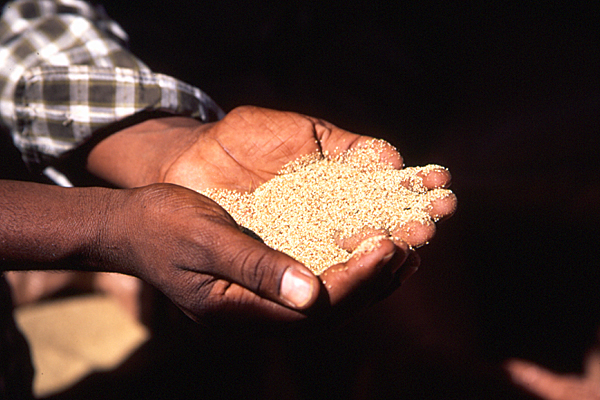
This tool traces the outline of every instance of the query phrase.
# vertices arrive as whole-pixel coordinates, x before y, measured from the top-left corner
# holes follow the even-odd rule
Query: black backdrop
[[[203,1],[153,2],[106,0],[105,9],[130,34],[132,51],[158,72],[170,74],[201,88],[226,110],[245,103],[312,114],[347,129],[391,140],[400,150],[409,166],[436,162],[450,168],[460,205],[456,216],[439,226],[438,236],[422,251],[423,267],[401,291],[332,336],[311,341],[258,344],[254,340],[205,337],[195,351],[171,350],[186,359],[195,357],[198,376],[167,363],[173,372],[149,373],[164,393],[174,393],[174,385],[187,394],[223,393],[248,397],[301,397],[380,398],[386,393],[409,398],[505,398],[515,396],[495,368],[508,357],[524,357],[561,372],[579,372],[585,350],[594,342],[600,315],[598,248],[600,214],[599,139],[600,106],[598,16],[593,7],[568,1],[497,6],[494,2],[380,2],[279,2]],[[207,353],[205,342],[217,349]],[[265,364],[282,366],[276,372]]]

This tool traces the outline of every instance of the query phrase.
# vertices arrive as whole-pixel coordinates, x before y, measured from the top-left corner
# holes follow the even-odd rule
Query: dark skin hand
[[[334,266],[319,277],[314,276],[306,267],[284,254],[273,250],[242,232],[230,216],[213,201],[189,189],[222,188],[249,192],[276,175],[283,165],[303,155],[318,151],[337,154],[362,144],[371,138],[350,133],[323,121],[298,114],[251,107],[239,107],[218,122],[205,125],[190,118],[176,117],[147,121],[112,135],[97,145],[88,156],[88,170],[104,179],[122,187],[146,187],[129,192],[131,207],[125,207],[126,216],[123,223],[113,219],[109,227],[117,227],[116,236],[124,232],[108,259],[114,259],[131,266],[131,273],[153,284],[165,293],[193,320],[243,318],[289,321],[305,319],[307,315],[324,315],[340,308],[340,314],[350,314],[394,288],[417,268],[418,260],[407,244],[417,246],[429,240],[435,232],[435,224],[415,224],[405,231],[391,233],[397,240],[387,239],[374,251],[352,259],[340,266]],[[452,196],[432,204],[431,215],[439,219],[452,215],[456,206],[456,199]],[[428,188],[448,187],[451,175],[444,170],[437,170],[423,177]],[[402,157],[390,146],[375,162],[391,162],[395,168],[402,168]]]

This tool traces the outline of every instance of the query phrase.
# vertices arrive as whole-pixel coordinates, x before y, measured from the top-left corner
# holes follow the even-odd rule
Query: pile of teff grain
[[[320,274],[330,266],[347,261],[354,254],[340,247],[340,240],[352,237],[367,229],[377,231],[396,232],[411,220],[429,224],[431,218],[428,212],[432,200],[445,197],[451,194],[451,190],[443,189],[427,190],[417,173],[444,168],[436,165],[400,169],[395,169],[389,164],[374,161],[389,143],[379,140],[373,140],[358,148],[353,149],[334,157],[315,153],[297,160],[285,166],[276,177],[266,182],[249,194],[221,189],[210,189],[201,192],[218,203],[231,214],[238,224],[251,230],[261,237],[268,246],[285,253],[306,265],[316,274]]]

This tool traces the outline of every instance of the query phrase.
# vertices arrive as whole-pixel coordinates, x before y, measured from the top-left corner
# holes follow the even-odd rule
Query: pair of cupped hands
[[[334,155],[362,145],[373,138],[350,133],[324,121],[295,113],[246,106],[234,109],[218,122],[205,124],[187,117],[170,117],[145,121],[110,136],[94,147],[88,157],[88,170],[109,182],[129,190],[120,190],[106,221],[103,235],[109,239],[103,250],[102,262],[119,266],[112,269],[140,277],[163,292],[194,321],[205,322],[261,320],[283,322],[309,320],[331,321],[349,316],[373,302],[390,294],[419,267],[419,259],[412,248],[429,241],[435,232],[434,220],[450,216],[455,211],[456,201],[454,195],[435,201],[431,206],[432,223],[427,224],[415,223],[383,240],[373,251],[354,256],[342,266],[334,266],[319,276],[291,257],[274,250],[243,232],[228,213],[217,204],[196,191],[211,188],[250,191],[277,175],[282,166],[304,155],[318,151]],[[439,168],[422,177],[428,189],[448,187],[450,183],[450,174]],[[374,162],[390,163],[396,168],[403,168],[402,156],[390,146]]]

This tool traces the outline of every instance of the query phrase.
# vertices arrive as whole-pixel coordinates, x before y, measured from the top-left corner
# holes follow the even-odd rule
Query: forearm
[[[97,270],[102,267],[97,245],[102,240],[104,227],[112,209],[117,206],[114,201],[117,191],[103,188],[63,188],[26,182],[0,180],[0,256],[0,270],[14,269],[18,270],[35,269],[68,269]]]

